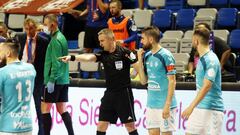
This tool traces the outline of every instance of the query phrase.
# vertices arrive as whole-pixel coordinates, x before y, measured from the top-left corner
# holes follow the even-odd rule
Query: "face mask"
[[[45,26],[43,28],[44,33],[46,33],[48,35],[52,34],[51,33],[48,28],[49,27]]]

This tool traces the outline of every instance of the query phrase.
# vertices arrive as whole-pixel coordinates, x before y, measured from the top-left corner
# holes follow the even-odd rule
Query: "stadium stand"
[[[227,29],[223,29],[221,30],[213,30],[214,34],[214,36],[221,38],[226,42],[228,43],[229,31]]]
[[[160,7],[164,7],[166,3],[166,0],[148,0],[148,5],[152,7],[159,8]]]
[[[122,11],[121,9],[121,13],[126,17],[128,17],[132,18],[133,16],[133,10],[131,9],[123,9]]]
[[[152,11],[153,10],[141,10],[137,9],[139,10],[135,10],[135,12],[133,12],[133,18],[137,27],[140,28],[140,29],[151,25]]]
[[[163,37],[160,41],[160,43],[163,47],[167,49],[171,52],[174,53],[178,53],[179,51],[180,40],[182,39],[183,33],[182,31],[176,31],[170,30],[172,31],[166,31],[163,33]]]
[[[194,26],[195,26],[199,23],[203,22],[208,24],[213,29],[215,25],[214,25],[216,20],[217,10],[214,8],[200,8],[197,12],[197,14],[194,20]]]
[[[177,71],[177,73],[184,73],[187,69],[188,62],[190,57],[189,53],[173,53],[174,59],[175,57],[175,63],[176,61],[175,66],[175,67]]]
[[[173,19],[172,12],[171,10],[163,9],[159,9],[161,10],[156,10],[153,12],[152,21],[152,25],[154,25],[158,27],[161,31],[164,31],[168,29],[172,29],[172,23]]]
[[[176,18],[176,29],[182,29],[186,30],[193,29],[194,20],[196,13],[195,9],[182,9],[178,10]]]
[[[228,4],[228,0],[209,0],[209,3],[210,7],[216,7],[214,8],[223,7],[228,7],[229,3]]]
[[[187,3],[191,6],[205,6],[207,3],[207,1],[205,0],[187,0]]]
[[[220,29],[222,28],[235,29],[237,24],[237,18],[238,10],[235,8],[222,8],[218,11],[217,22],[217,28]]]

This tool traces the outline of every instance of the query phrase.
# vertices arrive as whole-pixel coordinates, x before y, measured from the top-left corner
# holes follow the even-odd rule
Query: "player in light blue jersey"
[[[30,106],[30,103],[34,86],[34,81],[36,74],[34,67],[30,64],[25,63],[19,61],[18,56],[20,48],[18,42],[11,42],[7,41],[9,42],[0,43],[0,62],[4,64],[4,67],[0,68],[0,95],[1,99],[0,118],[0,135],[32,135],[32,118]]]
[[[197,65],[196,72],[196,81],[197,95],[192,102],[184,111],[181,116],[185,119],[188,119],[186,133],[186,135],[221,135],[222,126],[223,118],[223,112],[224,108],[222,96],[221,85],[221,68],[220,63],[216,55],[210,49],[209,42],[210,32],[207,28],[201,27],[197,27],[194,31],[192,42],[194,48],[196,48],[200,56],[200,59]]]
[[[145,28],[142,32],[142,37],[141,42],[143,45],[143,49],[138,50],[138,60],[139,66],[138,70],[141,84],[148,84],[147,106],[146,119],[146,124],[149,134],[150,135],[154,135],[158,134],[165,135],[171,135],[176,129],[175,123],[176,109],[177,105],[175,96],[174,92],[176,84],[176,80],[175,77],[176,71],[174,67],[175,63],[173,56],[169,51],[162,47],[159,43],[160,36],[160,32],[157,27],[150,26],[152,27]]]

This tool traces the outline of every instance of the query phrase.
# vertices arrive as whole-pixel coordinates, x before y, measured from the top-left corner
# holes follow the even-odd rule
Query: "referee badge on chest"
[[[123,67],[123,62],[121,61],[115,61],[115,66],[117,70],[121,70]]]

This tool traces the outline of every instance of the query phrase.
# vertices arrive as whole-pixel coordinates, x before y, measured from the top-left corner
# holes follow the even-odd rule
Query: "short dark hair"
[[[31,22],[35,28],[36,26],[37,28],[37,24],[36,21],[31,18],[28,18],[24,20],[24,26],[29,25]]]
[[[58,22],[57,15],[53,14],[49,14],[45,16],[44,19],[49,19],[49,21],[54,23],[58,24]]]
[[[111,0],[110,4],[113,3],[117,3],[117,5],[121,10],[122,8],[122,2],[119,0]]]
[[[11,50],[15,56],[18,56],[21,48],[20,45],[20,44],[17,39],[13,38],[7,38],[6,41],[1,43],[2,45],[6,46],[11,49]]]
[[[206,28],[210,31],[211,31],[211,28],[209,24],[202,22],[200,23],[199,23],[195,26],[195,30],[196,29],[202,26]]]
[[[155,26],[151,26],[147,27],[142,30],[142,34],[145,34],[146,36],[153,37],[153,39],[157,42],[159,42],[161,35],[161,33],[159,29]]]
[[[199,41],[203,44],[208,45],[209,44],[210,34],[211,31],[207,28],[201,27],[199,27],[195,29],[193,35],[197,35],[197,36],[201,37],[201,41]]]

